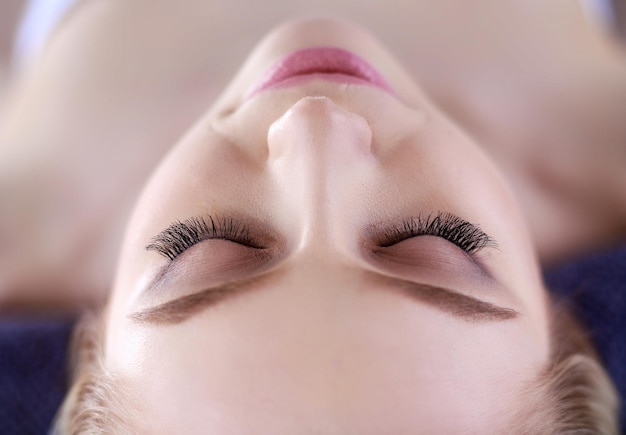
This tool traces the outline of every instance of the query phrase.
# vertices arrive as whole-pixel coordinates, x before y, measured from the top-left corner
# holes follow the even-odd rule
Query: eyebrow
[[[405,293],[414,299],[469,322],[474,323],[484,323],[511,320],[520,316],[519,312],[511,308],[505,308],[447,288],[407,280],[373,272],[368,272],[372,279],[382,284]]]
[[[485,323],[505,321],[517,318],[521,314],[514,309],[502,307],[450,289],[421,283],[390,276],[376,272],[366,271],[367,278],[379,284],[402,292],[413,299],[438,309],[453,316],[471,323]],[[236,280],[220,285],[212,287],[130,314],[129,318],[137,323],[146,324],[169,325],[178,324],[207,309],[227,299],[264,284],[272,283],[277,279],[278,272],[274,271],[251,277]]]

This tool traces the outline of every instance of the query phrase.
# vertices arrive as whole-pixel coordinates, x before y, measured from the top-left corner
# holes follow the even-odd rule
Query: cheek
[[[517,293],[522,305],[530,312],[540,313],[543,299],[541,278],[532,241],[524,218],[516,200],[501,174],[490,159],[479,149],[478,145],[452,127],[447,127],[445,122],[431,117],[428,122],[437,124],[436,128],[427,128],[404,139],[384,163],[386,170],[382,176],[367,185],[368,199],[367,216],[379,216],[381,221],[398,215],[413,216],[419,213],[426,214],[442,210],[454,213],[477,225],[497,240],[497,250],[486,250],[478,255],[485,260],[491,274],[506,287],[531,290]],[[545,320],[537,319],[543,328]]]
[[[237,148],[212,136],[203,141],[193,137],[184,139],[159,166],[145,187],[136,205],[127,229],[122,251],[118,265],[116,284],[114,286],[114,301],[117,297],[117,293],[123,293],[126,297],[145,280],[145,271],[154,271],[163,260],[156,254],[146,255],[145,247],[153,237],[173,222],[191,217],[228,212],[240,214],[254,210],[259,219],[267,219],[265,214],[268,210],[267,180],[259,175],[259,169],[254,167],[244,157]]]
[[[217,146],[213,148],[201,143],[184,147],[156,173],[146,192],[146,209],[154,208],[162,214],[176,214],[176,212],[215,207],[226,208],[240,208],[258,195],[262,195],[262,191],[258,189],[258,175],[235,146]]]

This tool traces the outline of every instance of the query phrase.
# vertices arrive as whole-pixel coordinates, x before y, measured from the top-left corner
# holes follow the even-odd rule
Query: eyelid
[[[147,282],[141,293],[143,297],[142,301],[152,303],[156,300],[166,299],[176,294],[181,295],[200,288],[234,280],[245,276],[257,274],[272,266],[274,258],[271,253],[264,250],[248,249],[242,245],[215,238],[208,249],[189,250],[180,256],[185,261],[167,261],[154,271],[153,275]]]
[[[454,244],[471,256],[488,247],[497,247],[497,241],[481,230],[479,226],[471,223],[451,213],[445,212],[439,212],[435,214],[430,214],[425,217],[420,215],[404,219],[400,224],[393,225],[382,230],[375,238],[376,247],[383,248],[389,247],[408,239],[425,235],[440,237]]]
[[[384,270],[388,270],[403,276],[411,276],[418,280],[428,281],[433,280],[438,283],[443,279],[447,279],[447,286],[464,287],[468,282],[485,284],[493,280],[493,275],[488,265],[476,254],[472,255],[460,249],[455,245],[437,237],[430,236],[428,237],[413,237],[387,247],[375,248],[370,256],[377,265],[383,266]]]
[[[277,242],[273,231],[268,231],[268,224],[255,224],[253,219],[242,219],[225,216],[208,215],[204,217],[194,217],[181,221],[176,221],[151,239],[145,250],[157,252],[171,261],[193,246],[206,240],[215,239],[227,240],[252,249],[266,249]],[[386,248],[411,238],[427,235],[443,238],[457,246],[473,257],[481,250],[488,247],[497,247],[496,241],[480,229],[478,225],[473,224],[451,213],[439,212],[425,216],[420,215],[406,218],[399,223],[376,230],[374,238],[369,238],[377,248]],[[252,222],[255,231],[251,231],[248,222]],[[379,229],[380,225],[372,226]]]
[[[217,239],[230,241],[251,249],[262,250],[273,243],[274,239],[267,230],[259,230],[268,226],[257,225],[252,219],[244,218],[237,218],[225,215],[221,216],[209,215],[205,217],[194,217],[172,223],[152,239],[146,247],[147,251],[155,251],[171,261],[193,246],[207,240]]]

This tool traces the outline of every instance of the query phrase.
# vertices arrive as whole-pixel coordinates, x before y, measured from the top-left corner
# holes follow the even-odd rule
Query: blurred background
[[[40,32],[34,31],[29,32],[31,39],[27,39],[19,33],[20,24],[30,4],[35,3],[52,3],[52,0],[0,0],[0,106],[2,103],[12,63],[16,60],[21,61],[20,55],[15,53],[15,48],[18,47],[18,51],[28,51],[37,45],[37,36],[45,34],[45,28],[40,29]],[[590,20],[614,34],[626,44],[626,0],[578,0],[588,14]],[[28,25],[45,27],[45,22],[34,23],[29,21]],[[59,3],[55,0],[54,3]]]
[[[26,3],[26,0],[3,0],[0,4],[0,102],[3,100],[10,62],[12,55],[15,32],[19,24],[20,18]]]

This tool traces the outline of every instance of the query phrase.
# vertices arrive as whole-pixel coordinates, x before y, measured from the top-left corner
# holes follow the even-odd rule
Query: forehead
[[[126,369],[141,396],[142,415],[148,415],[156,429],[197,433],[265,433],[365,434],[394,433],[463,433],[490,430],[514,408],[522,387],[538,373],[543,359],[523,323],[471,325],[397,295],[375,291],[362,293],[358,299],[350,297],[347,292],[331,301],[313,293],[314,288],[298,290],[280,283],[223,304],[180,325],[139,332],[127,329]]]

